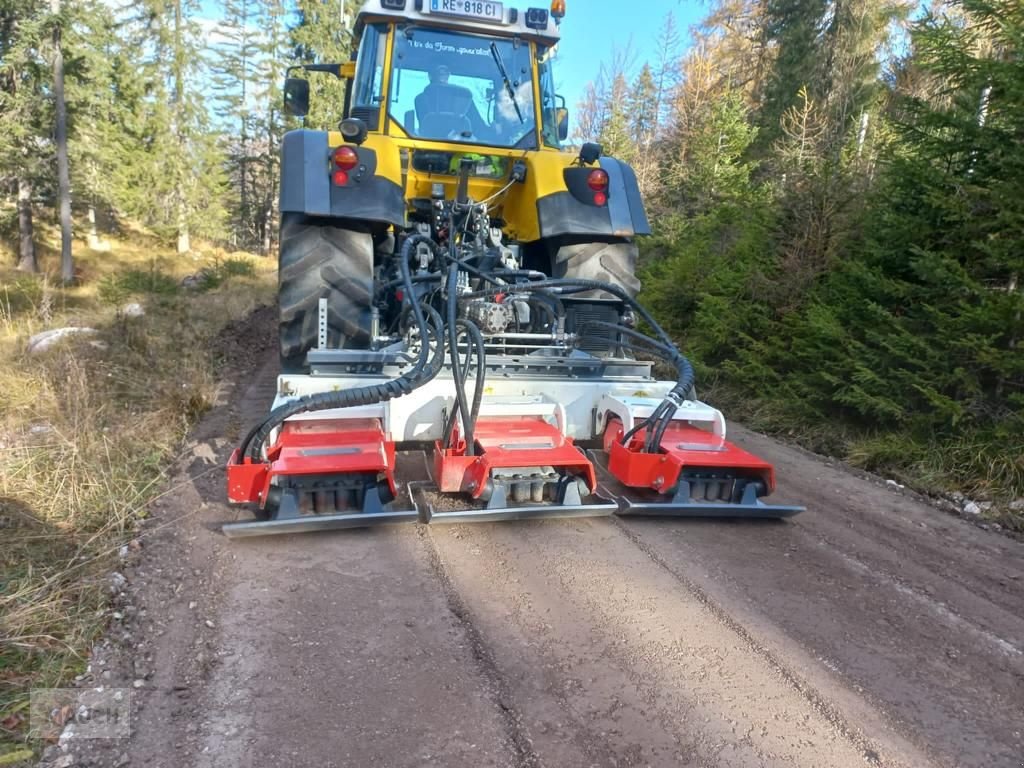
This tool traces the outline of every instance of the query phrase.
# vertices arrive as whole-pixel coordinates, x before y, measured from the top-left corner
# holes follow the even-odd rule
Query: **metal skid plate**
[[[740,503],[712,502],[691,498],[688,482],[681,481],[675,494],[671,495],[625,486],[608,471],[607,454],[595,450],[587,452],[599,474],[598,492],[616,502],[618,516],[649,516],[672,517],[777,519],[786,518],[805,511],[805,507],[794,505],[772,505],[761,502],[754,493],[754,487],[749,485]]]
[[[294,499],[285,495],[278,510],[270,519],[241,521],[223,524],[222,530],[227,538],[236,538],[359,528],[398,523],[451,524],[557,518],[609,516],[620,508],[615,502],[595,494],[583,499],[571,496],[558,503],[497,506],[474,500],[467,494],[440,493],[433,478],[427,452],[419,450],[397,452],[395,474],[404,481],[395,500],[388,504],[383,503],[377,494],[367,492],[362,511],[333,514],[301,514]]]
[[[576,499],[575,503],[569,502],[528,505],[493,506],[471,501],[466,497],[441,494],[431,481],[413,489],[413,496],[417,506],[424,514],[424,522],[432,524],[447,523],[451,524],[558,518],[591,517],[610,516],[618,510],[618,504],[595,493],[585,500]]]
[[[343,529],[363,528],[374,525],[415,522],[419,522],[419,514],[417,510],[388,511],[384,510],[378,512],[315,515],[305,515],[290,517],[276,517],[272,519],[246,521],[223,524],[222,531],[229,538],[238,538],[280,534],[314,532]]]

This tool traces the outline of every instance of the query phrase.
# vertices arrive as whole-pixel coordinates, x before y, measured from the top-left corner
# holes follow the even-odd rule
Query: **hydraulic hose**
[[[472,426],[470,422],[470,409],[466,400],[465,385],[465,376],[459,359],[457,343],[458,331],[456,326],[457,318],[457,305],[458,297],[457,290],[458,268],[457,263],[452,263],[449,267],[447,283],[447,296],[446,300],[447,316],[447,331],[450,359],[454,383],[456,399],[456,406],[462,417],[462,421],[466,432],[467,450],[467,455],[473,455]]]
[[[259,462],[262,447],[269,435],[287,419],[304,412],[368,405],[387,401],[407,394],[432,379],[441,368],[433,363],[428,370],[430,333],[424,314],[415,296],[409,262],[414,247],[420,243],[427,243],[434,247],[433,241],[425,235],[414,235],[406,240],[402,247],[399,260],[406,296],[412,308],[413,317],[420,335],[421,345],[415,364],[411,370],[387,382],[345,390],[317,393],[300,397],[273,410],[267,418],[247,435],[241,446],[241,454]],[[443,329],[438,327],[436,355],[443,354]]]
[[[456,322],[458,327],[464,330],[472,339],[473,346],[472,351],[475,355],[476,362],[473,399],[470,411],[470,418],[466,430],[467,436],[467,448],[477,421],[482,401],[485,379],[486,352],[483,337],[478,327],[468,320],[461,319]],[[451,439],[458,413],[458,409],[453,409],[445,426],[443,444],[447,447],[451,447]],[[467,369],[470,351],[467,351]]]
[[[691,363],[680,353],[672,340],[645,308],[618,286],[597,281],[565,278],[550,280],[522,286],[521,290],[560,288],[576,288],[582,290],[598,289],[611,293],[630,305],[653,330],[659,338],[665,351],[672,353],[670,361],[677,369],[677,383],[666,395],[662,402],[647,419],[639,423],[626,433],[620,441],[624,445],[641,428],[648,427],[644,450],[649,453],[656,452],[676,410],[686,398],[694,385],[695,375]],[[631,329],[622,329],[627,335],[644,337]]]

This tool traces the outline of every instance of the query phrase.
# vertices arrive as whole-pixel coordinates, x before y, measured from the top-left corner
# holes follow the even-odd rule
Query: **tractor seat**
[[[452,84],[430,83],[415,99],[415,112],[421,126],[425,125],[428,114],[452,114],[458,116],[466,116],[473,105],[472,93],[466,88]],[[429,132],[424,129],[421,133]]]

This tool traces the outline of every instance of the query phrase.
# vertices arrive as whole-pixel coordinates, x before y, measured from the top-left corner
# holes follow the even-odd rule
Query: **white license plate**
[[[489,0],[431,0],[431,12],[435,13],[500,23],[504,23],[503,3]]]

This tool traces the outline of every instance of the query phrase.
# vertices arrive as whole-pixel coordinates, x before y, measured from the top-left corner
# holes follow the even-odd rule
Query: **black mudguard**
[[[285,134],[282,142],[281,161],[280,209],[282,213],[293,212],[314,216],[340,218],[405,226],[405,202],[400,185],[376,174],[376,151],[365,147],[356,148],[361,162],[349,175],[349,182],[340,188],[331,182],[331,149],[328,143],[328,133],[321,131],[297,130]]]
[[[607,203],[601,207],[593,203],[593,192],[585,185],[585,179],[592,169],[579,166],[565,169],[566,190],[537,199],[537,209],[541,238],[548,238],[563,235],[589,235],[603,237],[632,237],[638,235],[649,235],[651,231],[635,174],[628,164],[612,158],[600,158],[600,166],[608,175]]]

